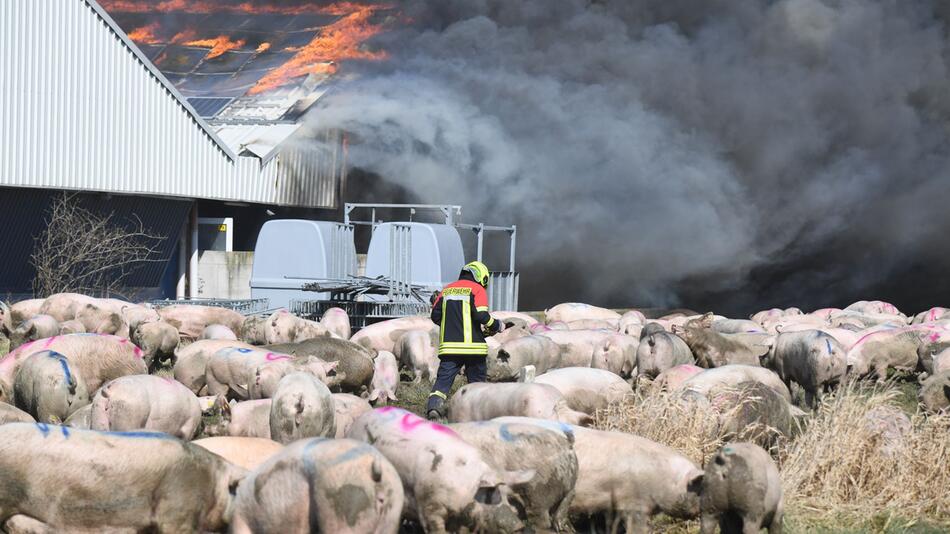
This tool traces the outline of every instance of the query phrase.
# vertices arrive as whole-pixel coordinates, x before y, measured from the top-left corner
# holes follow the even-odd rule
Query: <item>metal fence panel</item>
[[[489,306],[492,311],[518,311],[518,300],[520,275],[516,272],[491,272],[489,284]]]
[[[225,308],[233,310],[244,315],[251,315],[263,313],[269,310],[269,299],[265,298],[255,299],[206,299],[196,298],[194,299],[169,299],[153,300],[149,302],[154,306],[161,307],[176,305],[191,305],[212,306]]]

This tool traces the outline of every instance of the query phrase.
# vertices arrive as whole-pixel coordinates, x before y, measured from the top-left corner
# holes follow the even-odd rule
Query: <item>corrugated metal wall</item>
[[[312,207],[335,208],[343,161],[317,151],[308,151],[311,159],[302,164],[293,149],[268,162],[262,169],[258,158],[233,157],[192,112],[156,69],[149,65],[102,10],[88,0],[0,0],[0,110],[0,186],[11,186],[145,194]]]

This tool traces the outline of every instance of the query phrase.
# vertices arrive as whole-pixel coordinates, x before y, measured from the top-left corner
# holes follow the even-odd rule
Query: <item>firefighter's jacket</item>
[[[477,282],[463,278],[446,286],[434,304],[431,314],[432,321],[440,326],[440,342],[438,354],[486,356],[489,351],[482,328],[483,325],[490,335],[499,330],[496,322],[489,314],[487,291]]]

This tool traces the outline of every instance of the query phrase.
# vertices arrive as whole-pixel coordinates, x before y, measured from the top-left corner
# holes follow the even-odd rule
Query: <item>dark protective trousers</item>
[[[440,409],[447,397],[456,377],[463,368],[468,383],[485,382],[487,377],[487,356],[457,355],[446,354],[441,356],[437,376],[427,403],[426,412],[436,409]]]

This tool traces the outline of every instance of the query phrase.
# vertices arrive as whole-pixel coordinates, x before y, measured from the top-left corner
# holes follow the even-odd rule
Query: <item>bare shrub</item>
[[[30,261],[36,272],[32,287],[36,298],[62,292],[109,296],[120,292],[128,275],[150,262],[159,261],[158,248],[165,237],[150,234],[139,219],[127,221],[124,225],[115,221],[113,214],[103,216],[90,212],[79,205],[74,194],[65,193],[56,198],[47,212],[46,229],[36,238]]]

